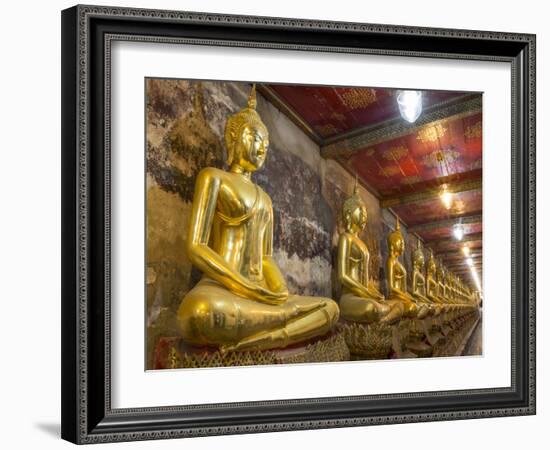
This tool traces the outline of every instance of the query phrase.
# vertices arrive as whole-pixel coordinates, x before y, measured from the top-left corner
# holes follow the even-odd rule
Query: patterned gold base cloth
[[[345,337],[345,340],[351,354],[359,356],[363,359],[387,359],[392,350],[392,326],[383,324],[374,324],[368,325],[360,323],[343,321],[338,322],[338,329],[342,331]]]
[[[350,354],[342,331],[335,331],[318,339],[307,342],[303,344],[277,350],[233,352],[223,354],[217,350],[187,346],[180,337],[166,337],[159,339],[155,353],[154,369],[194,368],[239,366],[322,362],[333,362],[350,360]]]

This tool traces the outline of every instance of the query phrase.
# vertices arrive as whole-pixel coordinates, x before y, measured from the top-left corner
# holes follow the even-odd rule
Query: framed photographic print
[[[62,353],[62,437],[76,443],[87,443],[535,414],[535,39],[534,35],[88,6],[76,6],[62,12],[62,184],[63,188]]]

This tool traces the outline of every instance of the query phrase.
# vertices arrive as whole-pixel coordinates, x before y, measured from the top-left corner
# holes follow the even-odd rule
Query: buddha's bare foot
[[[403,305],[398,303],[394,303],[391,308],[389,312],[379,321],[382,323],[389,324],[393,324],[397,322],[402,318],[404,313],[404,309]]]
[[[326,301],[320,301],[319,303],[301,304],[296,304],[292,305],[292,309],[289,315],[288,319],[291,319],[302,316],[323,308],[327,305]]]
[[[223,355],[236,350],[236,345],[223,345],[219,347],[219,352]]]
[[[223,355],[231,351],[264,350],[276,348],[285,348],[288,344],[288,334],[285,328],[262,332],[245,338],[233,345],[225,345],[220,347],[220,351]]]
[[[423,304],[419,304],[419,309],[417,315],[417,317],[422,318],[427,318],[432,316],[433,314],[433,309],[429,306],[431,305]]]

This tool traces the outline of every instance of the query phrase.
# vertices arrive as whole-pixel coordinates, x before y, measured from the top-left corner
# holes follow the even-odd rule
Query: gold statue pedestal
[[[438,342],[445,339],[444,335],[440,332],[440,328],[437,323],[437,318],[430,317],[423,320],[424,333],[428,342],[432,347],[438,344]]]
[[[155,350],[154,369],[204,368],[209,367],[245,366],[279,364],[350,361],[350,353],[342,331],[334,330],[321,337],[280,349],[220,352],[220,350],[210,347],[191,346],[180,337],[164,337],[159,339]]]
[[[392,359],[413,358],[417,358],[418,355],[409,350],[406,345],[410,337],[411,323],[411,319],[401,319],[399,323],[394,325],[392,328],[392,351],[393,349]]]
[[[431,357],[433,352],[433,347],[424,341],[426,337],[425,332],[426,327],[425,325],[424,320],[414,319],[410,319],[410,325],[409,340],[405,344],[407,349],[414,353],[419,357]]]
[[[341,319],[336,327],[343,333],[347,345],[351,354],[351,358],[357,360],[369,360],[388,359],[392,351],[393,341],[393,336],[392,332],[393,326],[381,323],[367,324],[343,320]]]

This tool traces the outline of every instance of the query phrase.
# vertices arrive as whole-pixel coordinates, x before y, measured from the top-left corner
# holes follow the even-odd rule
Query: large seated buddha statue
[[[388,234],[387,240],[389,253],[386,265],[386,271],[388,290],[388,300],[392,301],[397,300],[402,302],[405,310],[404,313],[405,317],[422,319],[429,314],[429,309],[428,305],[417,304],[415,300],[407,291],[407,272],[403,264],[399,261],[399,257],[404,253],[404,239],[400,229],[399,219],[397,217],[396,222],[396,229]]]
[[[203,274],[201,280],[182,299],[177,315],[180,333],[188,344],[214,347],[223,352],[232,351],[277,349],[327,334],[338,320],[339,310],[337,303],[328,298],[290,295],[283,275],[272,257],[273,211],[271,199],[251,178],[252,174],[261,168],[267,156],[269,139],[268,131],[256,110],[255,86],[252,87],[247,107],[228,118],[224,134],[229,171],[211,167],[203,169],[197,177],[189,226],[187,249],[190,260]]]
[[[369,279],[368,271],[370,254],[367,246],[358,235],[365,228],[367,221],[367,213],[366,208],[358,193],[356,181],[352,196],[345,200],[342,210],[342,219],[346,230],[339,235],[337,266],[338,278],[342,288],[342,292],[339,303],[342,318],[351,321],[365,323],[393,323],[402,317],[404,310],[402,302],[386,302],[383,296]]]

